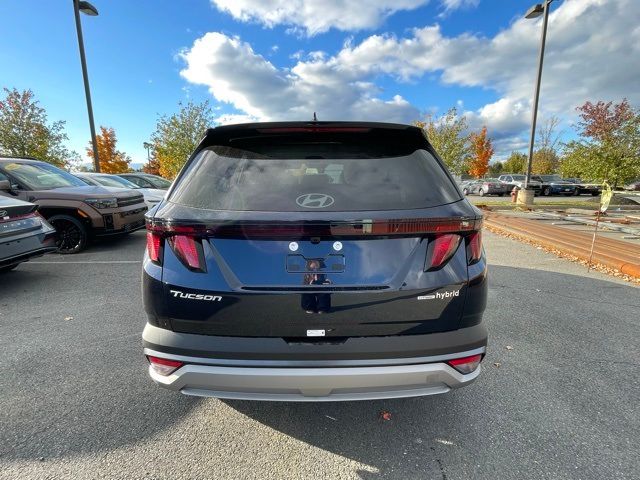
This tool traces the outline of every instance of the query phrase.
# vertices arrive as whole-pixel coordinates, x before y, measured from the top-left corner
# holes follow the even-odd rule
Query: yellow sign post
[[[602,214],[606,214],[606,210],[608,209],[611,200],[613,196],[613,192],[609,184],[605,181],[603,184],[600,201],[600,205],[599,209],[596,214],[596,222],[592,242],[589,260],[588,265],[588,272],[590,271],[596,238],[600,217]]]

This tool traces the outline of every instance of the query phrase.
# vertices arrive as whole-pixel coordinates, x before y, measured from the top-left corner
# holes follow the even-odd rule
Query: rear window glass
[[[305,155],[306,158],[289,158],[292,152],[278,152],[276,147],[268,154],[228,147],[210,147],[199,152],[175,188],[169,201],[201,209],[241,211],[351,211],[409,209],[431,207],[461,200],[458,191],[435,158],[426,150],[418,150],[402,156],[366,158],[341,158],[345,155],[328,155],[327,147],[315,146],[314,155]]]

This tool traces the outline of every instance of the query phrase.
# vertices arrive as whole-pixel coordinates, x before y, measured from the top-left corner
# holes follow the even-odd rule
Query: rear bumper
[[[389,337],[353,338],[342,344],[289,344],[282,339],[218,337],[175,333],[148,325],[143,334],[146,355],[181,361],[186,364],[168,376],[161,376],[149,367],[151,378],[161,386],[184,394],[233,399],[285,401],[338,401],[409,397],[444,393],[473,382],[480,373],[480,368],[464,376],[445,362],[450,359],[485,353],[486,331],[482,325],[446,332],[423,335]],[[221,352],[216,356],[192,356],[173,353],[181,350],[164,348],[149,340],[170,337],[177,341],[186,335],[237,347],[233,355],[231,351]],[[253,342],[264,342],[261,355],[255,351]]]
[[[409,397],[440,394],[473,382],[480,373],[480,365],[473,373],[462,375],[443,361],[425,364],[335,368],[280,368],[236,367],[194,364],[185,365],[169,376],[159,375],[149,366],[149,373],[153,380],[163,387],[189,395],[234,399],[278,401],[346,401]]]

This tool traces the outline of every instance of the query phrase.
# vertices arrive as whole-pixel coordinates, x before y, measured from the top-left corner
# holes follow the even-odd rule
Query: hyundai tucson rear
[[[488,335],[481,321],[487,297],[487,268],[481,241],[482,214],[463,197],[421,129],[412,126],[376,123],[318,122],[292,122],[224,126],[209,130],[160,205],[147,214],[147,247],[143,269],[143,297],[148,320],[142,336],[151,378],[163,387],[186,394],[241,399],[312,401],[371,399],[439,394],[470,383],[479,375]]]

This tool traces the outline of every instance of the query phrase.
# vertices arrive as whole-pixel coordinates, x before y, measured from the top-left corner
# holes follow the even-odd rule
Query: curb
[[[543,226],[534,221],[520,218],[516,219],[493,213],[485,212],[484,219],[486,226],[501,232],[518,236],[537,243],[545,247],[588,261],[591,247],[591,236],[576,232],[571,232],[569,239],[562,239],[562,231],[557,227],[547,225]],[[640,279],[640,247],[616,240],[607,239],[606,244],[599,244],[596,240],[592,261],[617,270],[622,273]]]

